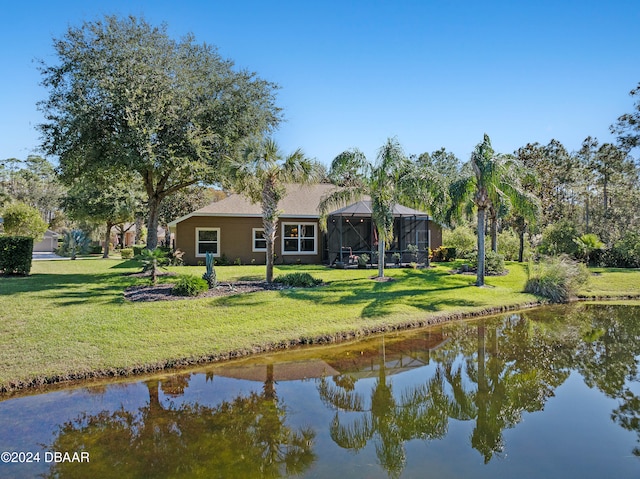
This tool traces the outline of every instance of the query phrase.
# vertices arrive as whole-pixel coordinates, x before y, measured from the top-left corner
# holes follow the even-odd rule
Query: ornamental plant
[[[569,301],[570,298],[574,296],[580,287],[587,283],[589,276],[588,270],[584,264],[575,261],[565,254],[558,257],[546,257],[536,264],[531,260],[529,261],[528,272],[528,279],[523,291],[547,298],[551,303],[561,303]]]
[[[217,286],[218,282],[217,281],[217,277],[214,265],[215,264],[214,255],[210,252],[206,252],[206,270],[202,277],[207,283],[210,290]]]
[[[157,282],[157,277],[161,269],[165,269],[168,262],[167,253],[159,249],[152,250],[144,249],[140,255],[138,255],[134,258],[142,264],[142,273],[150,273],[151,283],[155,285]]]

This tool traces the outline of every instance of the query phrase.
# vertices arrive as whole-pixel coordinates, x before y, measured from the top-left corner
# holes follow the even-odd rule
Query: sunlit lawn
[[[507,276],[486,278],[488,287],[476,288],[474,275],[450,275],[451,266],[445,264],[422,270],[391,268],[385,271],[395,281],[379,282],[371,280],[375,270],[338,270],[315,266],[276,266],[276,275],[292,271],[306,271],[327,283],[319,288],[261,292],[222,297],[134,304],[123,299],[123,291],[127,286],[145,284],[148,280],[125,275],[138,270],[133,263],[116,260],[87,259],[74,261],[34,261],[31,277],[0,278],[0,386],[19,381],[104,370],[130,369],[175,360],[204,358],[233,351],[249,351],[300,339],[311,341],[342,333],[370,331],[383,327],[417,322],[453,312],[480,311],[493,306],[519,305],[535,301],[535,297],[521,292],[526,278],[525,266],[512,262]],[[615,270],[595,277],[595,285],[588,293],[615,294],[618,289],[640,291],[640,273]],[[264,266],[229,266],[216,268],[219,280],[263,279]],[[202,275],[204,267],[175,267],[172,272]]]

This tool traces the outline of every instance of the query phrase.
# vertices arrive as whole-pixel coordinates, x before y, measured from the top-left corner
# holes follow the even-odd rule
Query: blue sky
[[[637,0],[473,1],[315,1],[123,0],[5,2],[0,19],[0,109],[0,159],[38,154],[39,134],[34,127],[43,120],[35,104],[46,97],[34,58],[54,63],[52,39],[63,35],[68,27],[109,14],[143,16],[151,23],[167,22],[169,33],[177,38],[192,32],[198,41],[216,45],[221,55],[281,86],[277,98],[286,119],[275,136],[285,153],[301,147],[308,155],[328,164],[337,154],[353,146],[361,149],[371,161],[388,137],[397,137],[408,155],[445,148],[465,162],[485,132],[490,135],[495,151],[510,153],[529,142],[547,143],[554,137],[571,151],[579,148],[583,139],[591,134],[603,142],[613,140],[607,128],[622,114],[631,111],[633,102],[628,92],[640,82],[640,44],[638,40],[640,4]]]

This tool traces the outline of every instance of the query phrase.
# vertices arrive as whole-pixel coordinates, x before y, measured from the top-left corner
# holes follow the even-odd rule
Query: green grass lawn
[[[132,261],[92,259],[73,261],[48,261],[34,262],[30,277],[0,277],[0,388],[45,379],[83,376],[106,371],[129,371],[170,364],[175,360],[198,360],[237,351],[247,352],[302,339],[310,342],[351,332],[356,334],[425,321],[456,312],[470,313],[498,306],[515,306],[536,301],[535,297],[521,292],[526,278],[525,265],[510,262],[508,276],[487,277],[487,288],[476,288],[474,275],[449,275],[450,265],[444,264],[425,270],[389,269],[385,272],[395,281],[379,282],[371,280],[375,270],[337,270],[316,266],[276,266],[275,275],[293,271],[306,271],[327,283],[319,288],[260,292],[223,297],[134,304],[123,299],[123,291],[127,286],[147,284],[148,280],[125,275],[138,270]],[[584,295],[613,296],[640,291],[640,271],[599,270]],[[265,266],[229,266],[216,268],[219,281],[263,278]],[[201,276],[205,267],[173,267],[171,271]]]

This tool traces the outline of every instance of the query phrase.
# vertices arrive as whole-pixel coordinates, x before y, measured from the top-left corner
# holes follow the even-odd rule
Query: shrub
[[[575,296],[577,290],[587,282],[589,277],[589,273],[586,266],[571,259],[566,254],[559,257],[548,257],[535,264],[530,259],[528,270],[528,279],[523,291],[547,298],[550,302],[557,303],[567,302],[573,296]]]
[[[473,229],[471,227],[462,225],[457,227],[453,230],[443,229],[443,245],[449,247],[455,248],[458,257],[465,257],[465,255],[474,251],[477,247],[477,239]]]
[[[313,287],[318,285],[322,283],[322,280],[314,278],[308,273],[302,273],[299,272],[295,273],[290,273],[285,275],[281,275],[277,277],[272,281],[282,284],[286,286],[295,287]]]
[[[120,251],[121,257],[123,259],[132,259],[134,255],[134,250],[131,248],[125,248]]]
[[[181,275],[172,289],[172,294],[180,296],[196,296],[201,293],[208,290],[208,285],[206,281],[193,275]]]
[[[485,274],[490,275],[496,275],[503,274],[506,270],[504,264],[504,259],[502,255],[489,249],[485,251]],[[472,270],[477,270],[478,262],[478,256],[476,250],[474,252],[467,254],[465,258],[469,261]]]
[[[628,230],[622,237],[614,243],[612,247],[604,251],[601,257],[601,262],[604,266],[628,268],[640,268],[640,232],[633,230]]]
[[[408,244],[406,248],[408,252],[411,256],[411,258],[413,262],[417,262],[418,260],[419,247],[416,245],[412,244]]]
[[[504,259],[507,261],[518,261],[520,242],[519,237],[510,230],[505,230],[499,233],[497,238],[498,252],[503,255]],[[523,256],[528,257],[528,243],[525,239]]]
[[[456,257],[456,247],[450,247],[440,246],[440,247],[432,251],[430,257],[432,261],[437,262],[446,262],[454,260]]]
[[[30,272],[32,261],[33,245],[34,241],[32,237],[16,236],[0,236],[0,272],[4,274],[9,274],[28,275]]]
[[[39,241],[41,240],[48,227],[48,225],[42,218],[38,210],[24,203],[19,202],[17,203],[9,204],[4,210],[1,216],[3,217],[5,234],[9,236],[20,237],[18,236],[30,237]]]
[[[147,249],[146,248],[146,245],[134,245],[132,248],[133,254],[134,256],[138,256],[142,254],[143,250]]]
[[[553,256],[564,254],[575,256],[578,252],[578,245],[574,242],[574,238],[581,236],[574,224],[566,220],[563,220],[546,227],[542,233],[542,239],[539,248],[539,252],[544,255]]]
[[[229,265],[229,261],[225,253],[222,253],[219,257],[215,258],[215,265],[224,266],[225,266]],[[274,257],[274,261],[275,263],[275,259]]]

